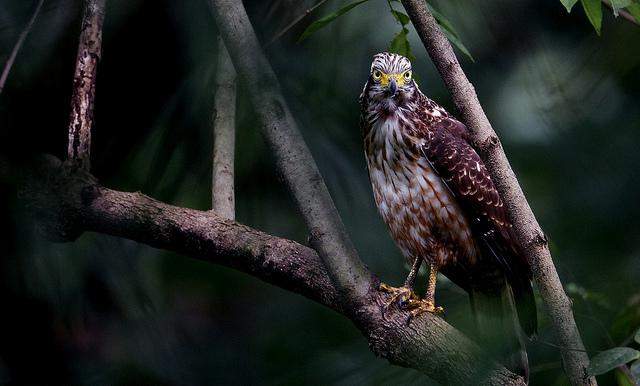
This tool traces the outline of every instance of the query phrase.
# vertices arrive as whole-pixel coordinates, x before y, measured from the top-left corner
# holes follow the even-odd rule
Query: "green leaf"
[[[326,26],[340,16],[348,12],[355,7],[359,5],[368,1],[369,0],[359,0],[344,6],[335,12],[325,16],[309,25],[298,39],[298,43],[302,42],[315,32],[320,29]]]
[[[599,36],[601,31],[602,17],[602,7],[601,0],[581,0],[582,5],[589,20],[596,31]]]
[[[447,37],[450,42],[456,47],[473,62],[475,62],[475,61],[468,49],[464,45],[456,35],[455,35],[450,31],[446,29],[443,32]]]
[[[570,12],[572,8],[577,2],[579,0],[560,0],[563,6],[564,5],[567,10],[567,12]]]
[[[632,3],[626,7],[626,9],[635,19],[639,24],[640,22],[640,4],[638,3]]]
[[[617,347],[599,353],[593,358],[592,358],[587,370],[588,370],[589,375],[598,375],[603,374],[619,366],[627,363],[633,360],[640,358],[640,352],[628,347]]]
[[[632,4],[632,0],[610,0],[611,7],[615,16],[618,17],[619,13],[619,10]]]
[[[428,3],[428,8],[433,15],[439,25],[448,30],[454,35],[457,36],[457,34],[454,29],[452,24],[448,21],[445,16],[435,9],[429,4]]]
[[[640,327],[636,332],[634,336],[634,340],[638,343],[640,344]]]
[[[473,62],[475,61],[470,52],[462,42],[450,21],[444,17],[441,13],[436,10],[429,4],[427,5],[437,22],[442,28],[443,32],[450,42],[457,48]]]
[[[410,44],[407,38],[408,31],[409,30],[403,27],[399,33],[395,35],[389,46],[389,51],[395,53],[402,55],[406,57],[411,61],[416,60],[412,53]]]
[[[410,23],[410,17],[405,14],[394,9],[392,9],[391,12],[396,20],[400,23],[403,27]]]

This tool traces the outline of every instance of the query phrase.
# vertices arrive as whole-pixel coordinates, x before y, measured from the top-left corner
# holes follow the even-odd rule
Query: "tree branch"
[[[571,308],[571,303],[565,293],[551,257],[547,239],[540,227],[509,164],[499,140],[484,112],[477,97],[475,90],[463,71],[448,40],[442,32],[423,0],[401,0],[425,47],[450,92],[463,121],[471,130],[476,148],[484,161],[504,201],[523,250],[532,266],[535,279],[560,346],[578,350],[562,350],[562,354],[565,371],[573,385],[596,385],[595,378],[587,376],[586,370],[589,360],[584,348]]]
[[[276,41],[282,36],[286,33],[303,19],[310,14],[316,9],[325,3],[328,0],[320,0],[311,7],[305,10],[305,12],[301,14],[292,21],[286,26],[274,35],[271,39],[265,46],[266,49],[268,47]]]
[[[385,308],[389,296],[376,290],[367,291],[365,306],[355,311],[344,309],[337,289],[331,280],[322,260],[314,250],[292,241],[272,236],[221,217],[210,211],[199,211],[165,204],[139,193],[120,192],[100,186],[94,177],[74,163],[63,163],[50,156],[32,166],[18,170],[0,167],[0,171],[12,170],[19,178],[19,194],[33,218],[38,220],[42,232],[50,238],[60,241],[74,240],[86,230],[125,238],[182,254],[193,258],[234,268],[267,282],[307,297],[350,318],[366,337],[373,352],[395,364],[420,370],[442,384],[457,385],[525,385],[523,379],[491,361],[479,347],[439,317],[431,314],[424,314],[408,322],[409,313],[395,307]],[[374,285],[379,280],[373,276]]]
[[[281,93],[279,83],[259,44],[242,3],[234,0],[211,0],[215,20],[238,74],[246,84],[250,99],[262,124],[261,128],[276,159],[276,164],[293,196],[299,211],[302,215],[310,232],[310,241],[322,258],[346,305],[362,305],[371,287],[372,277],[360,259],[346,232],[343,224],[309,150],[304,141]]]
[[[214,141],[213,154],[212,189],[212,210],[227,219],[235,220],[234,173],[235,131],[236,97],[236,74],[223,41],[220,37],[218,43],[217,76],[216,74],[215,88],[213,130]]]
[[[27,36],[31,30],[34,23],[42,7],[44,0],[39,0],[39,1],[29,21],[21,33],[7,61],[0,77],[0,95],[3,90],[5,85],[10,71],[16,58],[18,53],[22,46]]]
[[[74,77],[69,128],[68,149],[68,158],[76,162],[88,171],[90,164],[91,130],[93,122],[96,77],[97,73],[97,64],[100,58],[102,43],[102,27],[104,19],[105,5],[106,0],[86,0],[84,9]]]

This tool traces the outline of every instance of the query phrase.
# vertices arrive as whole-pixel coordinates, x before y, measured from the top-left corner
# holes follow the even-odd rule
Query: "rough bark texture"
[[[8,59],[0,76],[0,95],[3,90],[7,80],[9,73],[18,54],[27,36],[31,30],[34,23],[42,7],[44,0],[39,0],[33,13],[29,21],[21,33]]]
[[[551,257],[547,239],[540,227],[509,164],[500,142],[481,106],[474,88],[465,75],[447,39],[440,29],[423,0],[401,0],[415,27],[426,49],[450,92],[463,121],[471,130],[475,146],[485,163],[508,209],[509,215],[524,251],[533,268],[534,278],[539,289],[548,314],[557,337],[559,346],[570,348],[561,352],[566,373],[573,385],[596,385],[595,378],[587,376],[586,370],[589,360],[584,348],[572,311],[571,304],[565,293]]]
[[[293,241],[269,235],[241,224],[223,218],[210,211],[201,211],[168,205],[139,193],[120,192],[100,186],[90,174],[72,162],[62,163],[54,157],[48,156],[33,166],[20,170],[19,194],[47,237],[60,241],[72,241],[85,231],[99,232],[140,242],[155,247],[177,252],[190,257],[234,268],[267,282],[307,297],[350,318],[366,337],[373,352],[395,364],[420,370],[442,384],[459,385],[524,385],[523,379],[490,361],[478,346],[439,317],[431,314],[423,314],[408,322],[408,313],[393,306],[384,311],[388,295],[377,291],[378,278],[372,277],[372,287],[366,292],[363,306],[355,310],[344,308],[339,294],[319,256],[314,250]],[[4,172],[10,168],[0,167]]]
[[[85,3],[74,77],[69,127],[68,150],[68,158],[75,161],[88,171],[90,164],[91,129],[93,124],[93,118],[97,65],[101,55],[102,39],[102,27],[104,19],[105,0],[86,0]]]
[[[279,83],[269,63],[264,55],[242,3],[234,0],[211,0],[213,12],[219,31],[223,38],[240,79],[246,84],[250,99],[261,122],[261,128],[275,157],[277,166],[294,198],[298,209],[301,213],[310,232],[310,241],[322,258],[332,278],[342,294],[344,303],[354,306],[365,300],[371,284],[371,276],[359,257],[348,236],[324,182],[281,93]]]
[[[221,216],[228,219],[235,219],[234,171],[235,129],[236,99],[236,74],[223,41],[220,37],[218,43],[218,50],[217,71],[215,83],[214,113],[213,120],[213,135],[214,139],[213,154],[212,187],[212,210]]]

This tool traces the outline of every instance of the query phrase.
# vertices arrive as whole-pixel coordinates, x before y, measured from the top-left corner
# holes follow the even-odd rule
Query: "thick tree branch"
[[[75,239],[84,231],[92,231],[129,239],[205,261],[235,268],[267,282],[305,296],[350,318],[366,337],[373,352],[395,364],[420,370],[442,384],[459,385],[525,385],[522,378],[495,364],[472,342],[438,316],[425,314],[408,321],[408,313],[393,307],[386,309],[387,295],[375,290],[366,292],[366,305],[354,311],[343,308],[339,294],[320,258],[314,250],[292,241],[272,236],[221,217],[210,211],[199,211],[165,204],[139,193],[120,192],[100,186],[92,176],[74,163],[62,163],[54,157],[48,157],[35,165],[18,171],[21,177],[19,193],[34,219],[38,220],[43,233],[56,240],[67,241]],[[0,170],[11,170],[0,166]]]
[[[215,85],[213,128],[214,145],[213,150],[212,195],[212,210],[227,219],[235,219],[234,172],[235,130],[236,98],[236,74],[223,41],[220,37],[218,43],[217,71]]]
[[[401,0],[415,27],[426,49],[450,92],[463,121],[471,130],[476,147],[487,166],[508,210],[515,230],[525,253],[533,268],[535,281],[539,289],[560,346],[570,348],[562,351],[563,363],[567,374],[573,385],[596,385],[595,378],[586,376],[586,370],[589,360],[584,348],[572,311],[570,302],[565,293],[551,257],[547,239],[540,227],[528,203],[498,139],[480,104],[474,88],[463,71],[448,40],[442,32],[428,9],[424,0]]]
[[[339,289],[345,304],[352,305],[362,304],[371,286],[371,276],[360,259],[348,236],[324,182],[281,93],[279,83],[269,63],[264,55],[242,3],[235,0],[211,0],[213,12],[217,25],[239,76],[246,83],[252,103],[261,122],[261,127],[276,159],[277,166],[294,198],[310,232],[310,238],[314,247],[323,259],[329,273]]]
[[[7,80],[9,73],[18,54],[27,36],[31,30],[36,19],[42,7],[44,0],[39,0],[33,13],[29,21],[21,33],[8,59],[0,76],[0,95],[3,90]]]
[[[102,45],[102,27],[104,19],[105,5],[106,0],[86,0],[84,9],[74,77],[69,127],[68,150],[68,158],[75,161],[88,171],[90,163],[91,130],[93,122],[96,77],[97,73],[97,65],[100,58]]]

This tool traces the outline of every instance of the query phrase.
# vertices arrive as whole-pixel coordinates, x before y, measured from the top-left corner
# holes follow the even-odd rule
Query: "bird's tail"
[[[529,367],[524,335],[520,325],[514,292],[507,282],[491,291],[471,289],[470,298],[480,342],[499,361],[516,374],[523,376],[528,384],[529,372]]]

